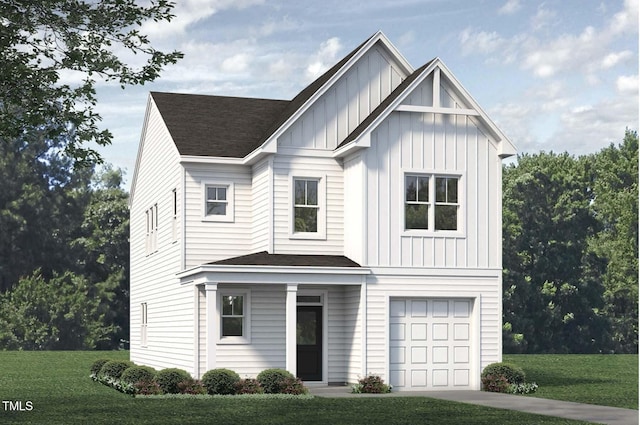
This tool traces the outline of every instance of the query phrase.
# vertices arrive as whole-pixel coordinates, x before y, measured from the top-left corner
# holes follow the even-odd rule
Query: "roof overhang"
[[[280,284],[295,283],[305,285],[313,284],[330,285],[362,285],[371,272],[369,268],[355,267],[319,267],[297,266],[227,265],[202,265],[176,274],[181,284],[199,285],[209,283],[252,284]]]

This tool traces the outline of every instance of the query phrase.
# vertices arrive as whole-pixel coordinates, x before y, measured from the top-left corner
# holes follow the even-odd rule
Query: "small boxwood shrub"
[[[281,392],[285,379],[295,379],[295,377],[289,372],[283,369],[271,368],[273,369],[267,369],[261,372],[257,375],[257,379],[263,389],[264,393],[269,394],[276,394]]]
[[[134,384],[141,381],[152,381],[156,374],[156,370],[150,367],[146,366],[132,366],[123,372],[120,379],[124,382],[130,384]]]
[[[105,363],[102,367],[98,376],[101,379],[106,379],[110,378],[114,380],[118,380],[124,372],[127,369],[135,365],[133,362],[127,361],[112,360]]]
[[[206,389],[208,394],[220,394],[222,395],[235,394],[237,389],[236,386],[240,380],[240,376],[235,372],[231,370],[222,368],[208,370],[202,377],[202,382]]]
[[[162,389],[160,387],[157,382],[153,381],[139,381],[134,384],[135,392],[138,395],[159,395],[163,393]]]
[[[184,381],[190,380],[192,378],[188,372],[182,369],[176,368],[166,368],[168,369],[163,369],[157,372],[154,379],[164,393],[174,394],[178,394],[180,391],[178,384]]]
[[[506,379],[509,384],[523,384],[525,381],[525,372],[519,367],[509,363],[492,363],[485,367],[481,375],[482,378],[489,375],[498,376],[502,376]]]
[[[97,379],[98,376],[104,364],[110,361],[109,359],[98,359],[92,363],[90,370],[90,375],[93,379]]]
[[[247,378],[245,379],[241,379],[236,385],[236,394],[261,394],[264,392],[258,380],[251,378]]]

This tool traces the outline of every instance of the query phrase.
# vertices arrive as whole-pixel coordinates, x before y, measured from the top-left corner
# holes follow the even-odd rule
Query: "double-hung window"
[[[156,204],[151,207],[152,208],[147,209],[145,213],[146,227],[145,246],[147,254],[151,254],[157,250],[158,217],[158,205]]]
[[[405,178],[404,215],[404,230],[452,231],[460,230],[459,220],[460,210],[459,195],[460,177],[456,176],[427,175],[422,174],[406,174]]]
[[[233,221],[234,205],[233,206],[234,196],[234,187],[233,183],[227,182],[204,182],[203,185],[203,221],[218,221],[229,222]]]
[[[147,311],[147,303],[146,302],[140,304],[141,312],[141,346],[146,348],[147,344],[147,320],[148,316]]]
[[[314,233],[318,233],[319,201],[318,191],[319,183],[318,179],[310,179],[294,178],[294,232]]]
[[[248,291],[238,292],[231,292],[221,293],[219,300],[220,304],[220,342],[225,343],[248,343],[250,339],[249,314],[250,303]]]

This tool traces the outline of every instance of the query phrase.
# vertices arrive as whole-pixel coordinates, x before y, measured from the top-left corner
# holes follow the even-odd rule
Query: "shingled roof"
[[[370,37],[317,79],[310,84],[290,101],[265,99],[154,92],[150,93],[178,150],[181,155],[243,158],[259,147],[343,67],[371,38]]]
[[[255,253],[209,263],[211,265],[250,265],[273,266],[319,267],[360,267],[360,265],[345,256],[333,255],[316,255],[284,254],[270,254],[265,251]]]

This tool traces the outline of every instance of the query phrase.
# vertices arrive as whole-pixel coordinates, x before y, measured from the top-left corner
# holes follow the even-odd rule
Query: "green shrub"
[[[508,391],[510,385],[507,380],[503,375],[497,375],[489,374],[481,377],[483,391],[504,393]]]
[[[352,388],[352,393],[367,393],[376,394],[387,393],[391,392],[391,386],[384,383],[381,377],[376,375],[370,375],[363,378],[359,379],[358,384],[355,384]]]
[[[120,379],[125,383],[134,384],[141,381],[152,381],[156,374],[156,370],[150,367],[146,366],[134,366],[125,370],[122,374]]]
[[[534,393],[538,390],[538,385],[534,382],[535,383],[512,384],[509,385],[506,392],[513,394],[529,394]]]
[[[236,385],[236,394],[261,394],[264,392],[258,380],[251,378],[247,378],[245,379],[241,379]]]
[[[263,371],[258,374],[257,379],[266,394],[275,394],[280,393],[285,379],[289,378],[294,379],[296,378],[289,372],[285,370],[273,368],[274,369],[267,369]]]
[[[176,368],[169,368],[158,371],[154,379],[164,393],[174,394],[178,394],[180,391],[178,384],[184,381],[190,380],[192,378],[188,372],[184,370]]]
[[[222,368],[208,370],[202,377],[202,382],[206,389],[208,394],[219,394],[223,395],[236,393],[236,385],[240,380],[240,376],[235,372],[231,370]]]
[[[90,369],[90,374],[92,378],[97,378],[104,364],[110,361],[110,359],[98,359],[92,363],[92,365]]]
[[[104,379],[110,378],[116,380],[120,379],[125,370],[135,365],[134,363],[129,361],[123,361],[113,360],[105,363],[102,367],[99,374],[99,378]]]
[[[525,381],[525,372],[519,367],[509,363],[492,363],[485,367],[481,375],[482,378],[489,375],[500,376],[504,376],[509,384],[523,384]]]

